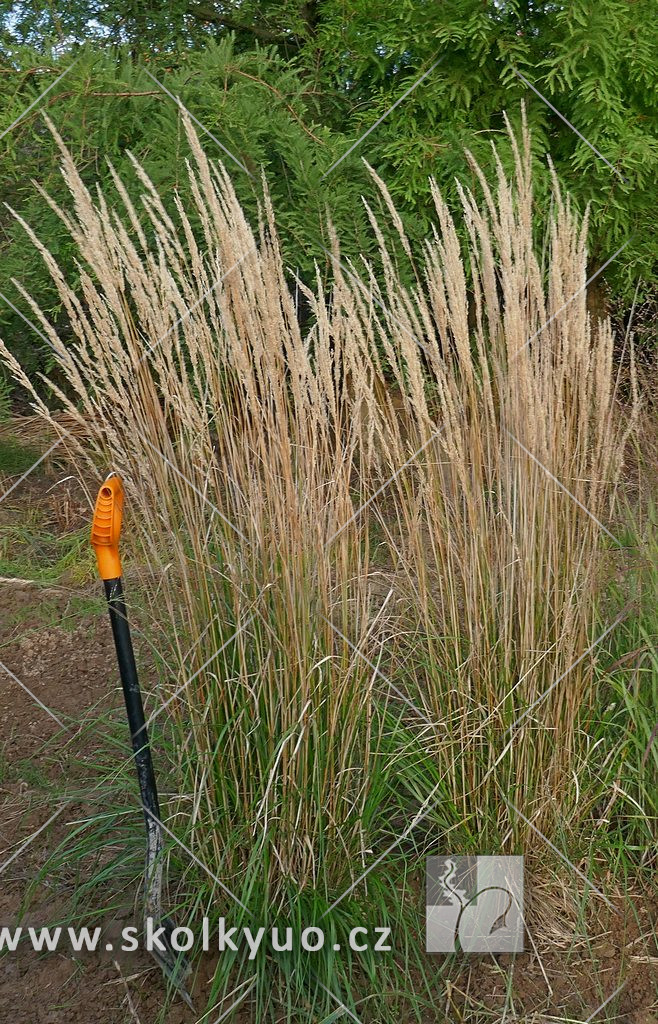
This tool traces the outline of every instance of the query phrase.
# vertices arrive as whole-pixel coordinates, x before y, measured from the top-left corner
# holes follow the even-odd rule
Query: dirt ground
[[[74,737],[103,713],[115,708],[118,721],[123,711],[110,632],[96,581],[75,585],[64,579],[61,584],[0,583],[0,659],[9,671],[0,671],[0,867],[54,813],[53,786],[63,793],[72,780],[85,775],[84,758],[94,759],[94,739],[87,736],[83,752]],[[589,943],[574,943],[559,920],[552,923],[554,935],[543,938],[540,956],[531,951],[516,957],[473,957],[461,973],[454,971],[430,1020],[500,1020],[506,992],[512,991],[513,1014],[506,1013],[506,1021],[584,1021],[625,981],[622,994],[595,1017],[596,1021],[615,1020],[624,1024],[657,1024],[658,950],[651,935],[656,923],[657,906],[639,892],[633,899],[636,915],[620,900],[620,915],[600,916]],[[72,956],[68,951],[40,955],[22,946],[18,952],[0,954],[0,1020],[22,1024],[189,1024],[199,1019],[177,999],[162,1015],[165,989],[159,969],[146,953],[134,954],[107,952]],[[29,478],[0,507],[0,528],[29,509],[40,508],[61,532],[79,529],[89,517],[80,487],[63,472]],[[66,837],[72,823],[99,808],[75,801],[4,869],[0,887],[0,925],[13,926],[31,884],[52,849]],[[38,885],[22,924],[53,924],[66,913],[73,882],[52,884],[46,876]],[[196,1004],[204,1008],[212,963],[203,963],[193,986]],[[130,922],[136,897],[133,891],[114,927]],[[65,734],[35,698],[71,727]],[[247,1024],[254,1019],[245,1011],[235,1020]],[[202,1019],[213,1024],[222,1009]],[[57,519],[65,505],[68,511],[63,522]]]
[[[0,659],[15,678],[0,669],[0,804],[0,865],[56,811],[51,790],[64,793],[68,784],[87,775],[82,762],[95,756],[93,737],[86,736],[82,754],[75,735],[112,707],[122,711],[111,635],[95,581],[82,587],[63,581],[63,586],[0,582]],[[68,951],[40,955],[25,947],[0,957],[0,1019],[26,1024],[93,1022],[114,1024],[155,1021],[165,998],[160,970],[147,954],[99,952],[72,956]],[[3,871],[0,895],[0,925],[13,926],[30,884],[52,849],[65,838],[73,823],[99,810],[101,799],[95,805],[74,802]],[[69,481],[52,490],[53,478],[31,479],[1,505],[0,527],[28,506],[41,508],[57,510],[68,503],[67,529],[78,530],[88,516],[80,489]],[[53,889],[47,877],[39,887],[21,924],[54,925],[65,916],[70,892]],[[179,1002],[166,1015],[167,1024],[182,1024],[197,1018]],[[104,934],[133,921],[130,905],[124,916],[104,925]],[[70,728],[66,734],[35,698]]]

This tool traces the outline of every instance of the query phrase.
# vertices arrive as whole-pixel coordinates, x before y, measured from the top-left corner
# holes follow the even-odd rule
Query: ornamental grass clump
[[[370,209],[381,265],[345,265],[334,237],[334,287],[303,287],[312,316],[305,332],[298,322],[266,187],[257,232],[249,226],[225,168],[206,159],[190,121],[182,114],[191,151],[188,168],[194,207],[186,210],[176,196],[169,212],[145,172],[134,163],[143,191],[140,211],[112,168],[112,188],[92,196],[53,126],[73,204],[66,212],[45,195],[78,248],[79,282],[69,285],[30,225],[22,223],[53,274],[73,338],[64,345],[36,301],[21,289],[58,359],[64,386],[49,382],[61,405],[88,433],[80,451],[95,468],[120,472],[127,492],[127,513],[162,671],[148,715],[173,758],[164,818],[200,860],[238,897],[243,913],[313,924],[403,832],[419,856],[449,835],[467,851],[478,837],[504,852],[528,833],[515,808],[543,829],[575,817],[592,685],[591,628],[626,437],[616,412],[612,333],[608,321],[592,322],[585,307],[586,227],[556,182],[541,258],[535,246],[530,145],[525,126],[519,145],[510,132],[514,171],[508,178],[499,160],[495,188],[472,161],[476,191],[460,186],[461,216],[456,220],[432,183],[435,224],[420,253],[414,253],[384,183],[372,173],[398,237],[395,245]],[[386,878],[373,871],[348,898],[395,918],[407,900],[406,874],[389,863]],[[5,345],[3,357],[44,418],[57,422]],[[218,890],[196,874],[190,907],[217,910]],[[218,968],[218,990],[226,991],[247,967],[224,961]],[[292,960],[286,984],[303,985],[306,973]],[[337,969],[330,950],[318,975],[328,981]],[[332,928],[351,902],[324,920]]]

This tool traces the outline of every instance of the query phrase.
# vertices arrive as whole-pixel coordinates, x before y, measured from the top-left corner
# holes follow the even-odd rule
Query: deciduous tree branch
[[[232,17],[210,5],[195,3],[188,8],[188,13],[198,20],[218,24],[229,30],[248,33],[261,40],[279,45],[299,47],[302,43],[292,35],[285,35],[257,24],[246,24],[236,21]]]

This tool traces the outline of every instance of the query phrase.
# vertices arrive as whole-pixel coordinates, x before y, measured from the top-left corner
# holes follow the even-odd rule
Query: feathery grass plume
[[[438,776],[446,778],[451,796],[475,834],[503,835],[511,822],[523,835],[527,830],[505,803],[505,797],[540,827],[549,828],[584,750],[581,713],[592,697],[593,626],[605,546],[616,543],[610,529],[627,434],[635,427],[636,405],[625,422],[614,412],[618,382],[613,365],[613,337],[608,320],[592,324],[585,305],[587,216],[581,222],[555,180],[543,263],[534,252],[530,139],[524,122],[520,146],[507,123],[515,169],[509,181],[497,156],[498,184],[494,193],[475,161],[470,161],[483,198],[461,185],[459,190],[468,240],[463,252],[456,225],[435,183],[431,187],[437,222],[420,261],[410,260],[414,284],[408,288],[371,210],[371,221],[380,241],[383,285],[366,265],[374,302],[366,303],[353,280],[339,274],[338,293],[351,295],[346,320],[359,319],[363,333],[362,352],[384,351],[386,374],[394,379],[399,398],[370,407],[384,480],[409,463],[394,479],[378,514],[406,612],[413,697],[437,726]],[[385,186],[373,172],[409,258],[412,252]]]
[[[580,714],[592,690],[591,641],[605,524],[611,519],[625,438],[616,416],[610,323],[591,324],[585,307],[586,229],[556,185],[543,264],[534,252],[529,138],[512,142],[515,174],[508,180],[499,161],[496,193],[473,163],[482,198],[463,187],[460,192],[469,242],[463,253],[454,220],[433,183],[436,224],[420,255],[413,254],[384,183],[376,178],[413,273],[411,287],[371,213],[381,250],[382,274],[337,271],[332,296],[305,289],[314,316],[305,336],[298,325],[266,189],[258,234],[249,227],[224,168],[207,161],[189,120],[183,118],[193,157],[188,166],[195,209],[177,203],[174,221],[140,167],[149,230],[142,228],[130,197],[113,172],[124,213],[119,214],[100,190],[93,199],[54,128],[74,206],[71,213],[56,208],[80,252],[80,288],[71,288],[31,228],[24,226],[53,273],[76,342],[65,348],[33,298],[22,292],[59,358],[67,389],[53,387],[67,413],[89,426],[92,463],[119,471],[128,490],[128,526],[148,567],[153,633],[169,671],[162,675],[156,721],[168,738],[177,765],[166,817],[197,856],[260,918],[311,924],[400,835],[434,787],[442,799],[413,838],[419,853],[442,826],[493,847],[510,829],[527,834],[505,799],[544,829],[582,754]],[[374,872],[354,891],[363,912],[399,914],[407,896]],[[288,958],[283,1003],[308,1007],[308,959]],[[218,966],[213,996],[269,965],[223,958]],[[316,978],[350,987],[355,964],[338,965],[330,950],[313,964]],[[51,414],[5,345],[2,356],[45,419]],[[195,877],[188,906],[218,912],[215,892]],[[353,925],[347,900],[324,923],[333,928]],[[397,600],[375,601],[380,578],[388,579]],[[277,987],[258,987],[259,1013]],[[336,1009],[315,984],[314,1006]],[[380,664],[393,675],[393,692],[377,673]]]

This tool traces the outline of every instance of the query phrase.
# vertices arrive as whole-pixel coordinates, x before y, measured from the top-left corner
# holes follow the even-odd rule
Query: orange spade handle
[[[100,486],[96,502],[91,532],[91,543],[95,550],[99,574],[103,581],[121,577],[121,565],[119,553],[119,541],[121,528],[124,492],[120,478],[113,475]]]

